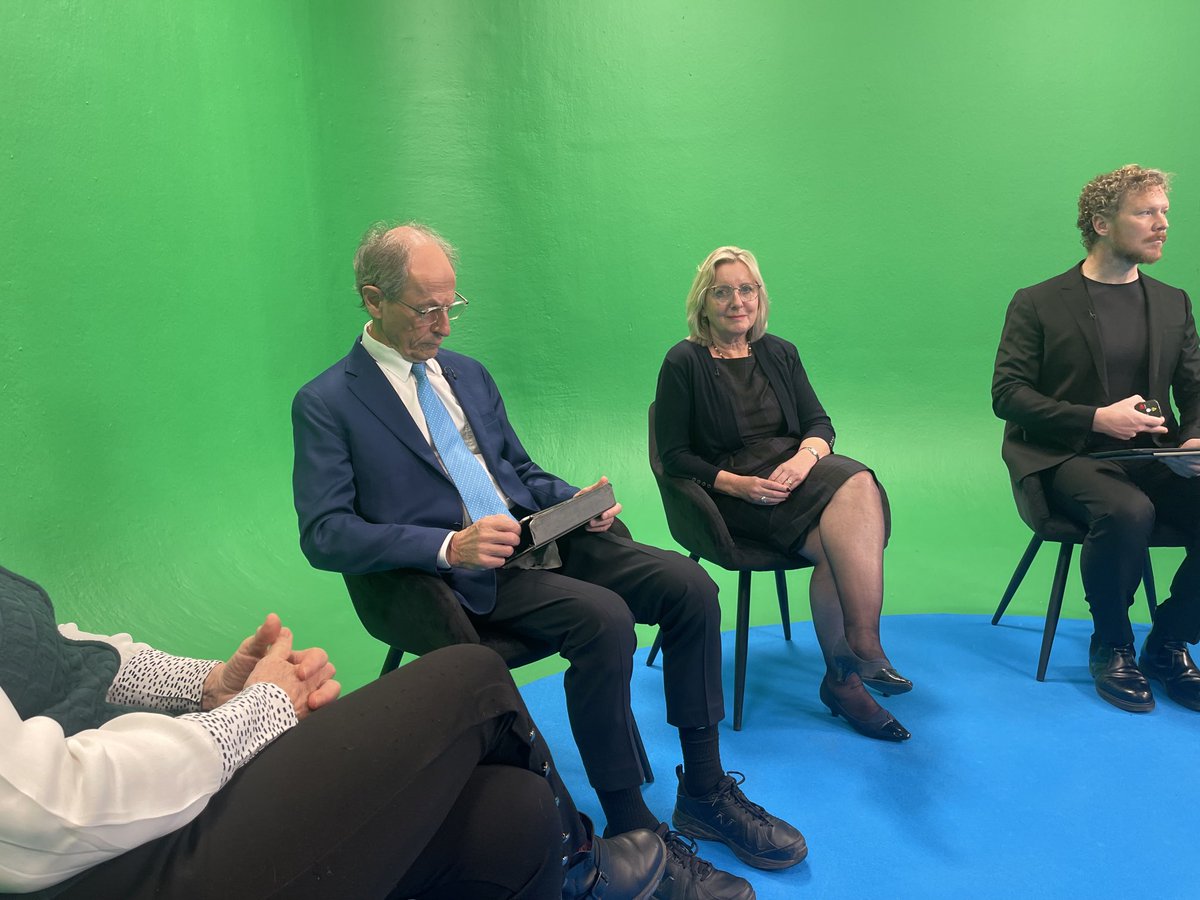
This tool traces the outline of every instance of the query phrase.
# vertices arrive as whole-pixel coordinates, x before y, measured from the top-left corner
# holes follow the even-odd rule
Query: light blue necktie
[[[446,408],[430,384],[424,363],[413,363],[411,368],[417,384],[417,395],[433,444],[458,491],[472,520],[477,521],[486,516],[500,514],[511,516],[484,468],[468,448]]]

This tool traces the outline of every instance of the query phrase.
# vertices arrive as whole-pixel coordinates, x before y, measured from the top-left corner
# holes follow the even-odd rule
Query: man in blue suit
[[[698,565],[676,553],[642,545],[612,531],[619,503],[543,551],[504,567],[520,538],[518,518],[575,496],[580,490],[539,467],[529,456],[510,424],[498,389],[482,363],[440,347],[468,302],[457,291],[453,247],[427,227],[412,223],[394,228],[378,225],[366,233],[355,256],[356,285],[369,321],[348,355],[302,388],[292,404],[295,445],[294,489],[303,551],[314,567],[345,573],[371,573],[406,567],[438,575],[450,585],[473,620],[541,642],[554,642],[569,665],[564,681],[573,734],[613,835],[641,827],[657,828],[668,844],[668,870],[656,896],[674,898],[753,897],[752,887],[741,878],[711,868],[647,809],[639,789],[642,779],[629,696],[635,621],[662,626],[667,719],[680,730],[684,761],[673,822],[686,836],[723,841],[747,864],[778,869],[798,863],[808,852],[799,831],[747,800],[720,762],[717,724],[724,714],[720,672],[720,614],[716,587]]]

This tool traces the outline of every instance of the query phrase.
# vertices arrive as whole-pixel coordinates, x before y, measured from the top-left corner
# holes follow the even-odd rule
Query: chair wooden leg
[[[1061,611],[1066,582],[1074,545],[1069,543],[1061,543],[1049,600],[1041,649],[1036,677],[1037,681],[1044,681],[1050,653]]]
[[[380,672],[381,677],[398,668],[403,658],[404,652],[401,648],[390,647]]]
[[[778,569],[775,573],[775,578],[784,638],[788,641],[792,640],[791,632],[790,613],[787,584],[786,583],[786,570]]]
[[[640,764],[644,775],[645,783],[651,784],[655,781],[654,776],[636,721],[633,721],[633,735]]]
[[[997,625],[1016,592],[1044,541],[1035,535],[1031,540],[1017,566],[990,624]]]
[[[1151,621],[1153,622],[1157,609],[1157,598],[1151,557],[1149,549],[1147,549],[1143,567],[1143,582],[1146,600]]]
[[[734,731],[741,731],[742,721],[748,642],[751,571],[742,569],[739,573],[738,592],[738,603],[736,616],[735,647]]]
[[[652,667],[657,656],[661,649],[662,639],[662,631],[660,627],[656,634],[646,661],[646,667]]]

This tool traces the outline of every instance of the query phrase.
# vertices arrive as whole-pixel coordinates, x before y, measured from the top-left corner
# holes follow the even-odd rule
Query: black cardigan
[[[715,463],[743,447],[736,413],[728,393],[719,384],[719,368],[706,347],[684,339],[669,350],[660,370],[656,394],[655,420],[658,450],[667,474],[691,479],[707,488],[713,488],[719,468]],[[801,440],[817,436],[833,447],[835,432],[809,381],[794,344],[768,334],[753,344],[753,353],[777,396],[785,418],[786,434]]]

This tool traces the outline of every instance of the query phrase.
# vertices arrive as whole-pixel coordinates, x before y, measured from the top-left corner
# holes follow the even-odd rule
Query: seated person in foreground
[[[732,536],[751,539],[813,563],[809,595],[814,628],[826,662],[826,673],[818,691],[822,702],[864,736],[891,741],[906,741],[911,734],[865,690],[864,683],[886,695],[908,692],[913,685],[893,668],[880,643],[880,618],[883,600],[883,550],[891,527],[886,497],[870,469],[848,457],[833,454],[834,430],[809,381],[794,345],[767,333],[769,298],[754,255],[745,249],[729,246],[717,248],[701,263],[686,300],[688,338],[669,349],[659,374],[656,396],[656,441],[666,474],[695,480],[710,493]]]
[[[761,868],[783,868],[800,862],[808,851],[801,833],[748,800],[720,762],[718,722],[725,716],[721,680],[720,609],[715,585],[699,566],[682,555],[644,545],[610,532],[619,503],[518,566],[505,566],[520,538],[519,518],[575,496],[580,490],[539,467],[528,455],[510,422],[497,386],[481,362],[441,347],[468,301],[457,294],[453,247],[424,225],[369,229],[355,256],[356,287],[369,319],[346,356],[299,390],[292,407],[295,447],[294,491],[302,551],[315,567],[345,573],[368,573],[407,568],[441,576],[456,593],[468,615],[481,626],[557,646],[569,665],[564,681],[569,717],[580,755],[607,819],[606,836],[640,828],[656,828],[667,842],[669,857],[660,898],[750,898],[754,892],[746,880],[712,868],[648,809],[640,791],[643,775],[630,700],[636,622],[662,625],[667,720],[679,729],[683,758],[673,822],[688,837],[724,841],[743,862]],[[526,340],[553,340],[551,335],[524,334]]]
[[[658,883],[666,853],[658,837],[645,830],[608,842],[593,837],[560,781],[502,660],[486,648],[462,645],[429,655],[335,702],[340,689],[324,650],[293,650],[292,635],[272,613],[225,663],[169,656],[121,634],[108,638],[57,625],[49,599],[38,586],[0,567],[0,891],[60,898],[221,898],[509,898],[607,897],[645,898]]]
[[[1095,459],[1092,452],[1157,448],[1200,448],[1200,351],[1191,304],[1186,292],[1146,276],[1138,267],[1159,261],[1167,237],[1168,175],[1158,170],[1131,165],[1095,177],[1079,195],[1077,223],[1088,255],[1064,274],[1016,292],[1009,306],[995,362],[992,397],[994,413],[1005,421],[1002,455],[1014,484],[1028,478],[1040,478],[1050,507],[1088,529],[1080,557],[1080,571],[1094,626],[1088,662],[1099,697],[1123,710],[1146,713],[1156,702],[1147,677],[1162,683],[1169,698],[1190,709],[1200,711],[1200,675],[1185,645],[1200,640],[1200,480],[1195,459]],[[1187,551],[1137,659],[1128,611],[1142,577],[1145,554],[1156,522],[1167,523],[1185,535]],[[1160,403],[1157,412],[1142,405],[1147,398]],[[1168,400],[1169,392],[1179,410],[1178,419]]]

